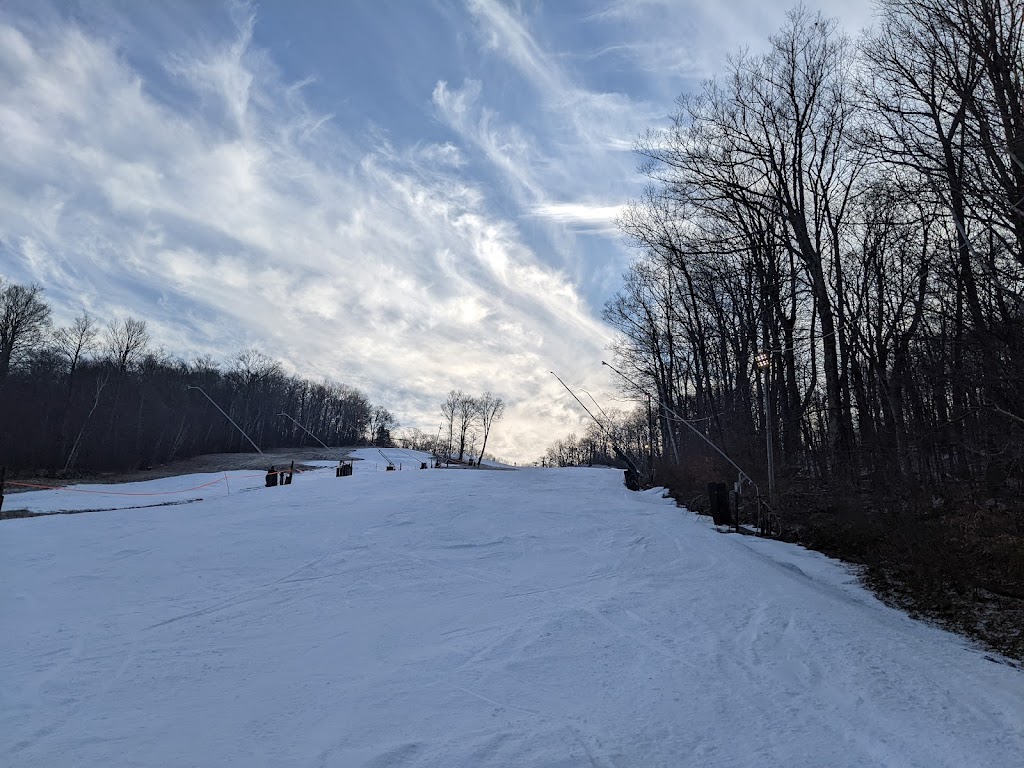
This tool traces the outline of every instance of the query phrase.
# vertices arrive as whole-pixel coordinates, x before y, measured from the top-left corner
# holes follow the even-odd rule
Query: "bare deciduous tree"
[[[454,454],[456,441],[458,445],[457,460],[462,461],[465,455],[468,444],[468,434],[470,430],[478,421],[480,417],[480,411],[477,399],[461,390],[451,390],[442,404],[441,409],[443,418],[442,429],[447,431],[447,446],[445,451],[446,455],[450,457]]]
[[[95,379],[95,390],[90,407],[83,420],[79,430],[66,458],[63,468],[63,472],[67,472],[73,468],[78,457],[82,439],[100,403],[102,394],[110,379],[110,371],[108,369],[101,372]]]
[[[21,356],[41,344],[49,327],[51,310],[41,297],[42,287],[35,284],[25,286],[11,282],[5,282],[0,277],[0,382],[8,376],[12,364]]]
[[[482,431],[482,443],[480,451],[480,459],[483,457],[491,430],[495,422],[501,419],[505,410],[505,404],[502,398],[498,397],[488,391],[476,400],[478,416]]]
[[[77,317],[71,325],[58,328],[54,333],[54,343],[58,351],[67,363],[68,370],[69,388],[79,365],[85,356],[97,348],[98,326],[95,319],[87,312],[83,314]]]
[[[454,427],[459,440],[458,460],[463,461],[468,443],[467,438],[468,433],[477,420],[478,414],[476,399],[460,391],[457,394],[457,399],[455,412]]]
[[[446,398],[441,405],[441,409],[443,420],[441,428],[447,435],[444,447],[438,445],[436,451],[439,456],[443,454],[444,458],[450,458],[452,454],[457,414],[461,398],[465,395],[460,391],[450,390]]]
[[[399,426],[399,422],[391,412],[382,406],[378,406],[373,409],[370,419],[368,437],[370,443],[379,447],[390,447],[393,443],[391,432]]]
[[[141,360],[147,350],[150,340],[146,322],[136,318],[128,317],[120,320],[112,320],[108,325],[104,333],[103,342],[104,354],[118,375],[122,375]]]

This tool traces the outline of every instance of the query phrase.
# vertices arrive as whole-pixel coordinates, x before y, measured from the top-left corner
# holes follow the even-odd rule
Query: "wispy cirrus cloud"
[[[487,79],[466,79],[460,87],[439,80],[432,95],[436,114],[466,145],[477,149],[513,198],[519,219],[545,231],[550,257],[604,303],[607,286],[623,269],[629,257],[613,224],[618,209],[640,191],[632,149],[636,136],[660,110],[622,91],[590,87],[567,63],[564,54],[541,43],[529,18],[520,8],[492,0],[469,0],[465,7],[473,24],[474,37],[483,60],[501,64],[503,86],[490,86]],[[503,110],[497,100],[508,86],[509,76],[516,82],[516,111]],[[594,238],[581,248],[580,235]]]
[[[544,191],[534,172],[534,166],[540,161],[535,149],[537,143],[531,140],[520,126],[513,122],[504,121],[499,112],[481,104],[482,82],[468,79],[459,88],[451,88],[446,81],[438,81],[431,96],[439,118],[480,151],[492,165],[514,184],[517,192],[523,199],[536,199],[544,196]]]
[[[531,213],[535,216],[551,220],[577,229],[618,234],[619,230],[616,223],[625,206],[621,205],[610,205],[579,203],[550,203],[536,206]]]
[[[699,0],[601,0],[584,19],[597,28],[612,31],[615,43],[595,50],[597,54],[620,57],[632,69],[646,73],[652,84],[662,83],[670,96],[694,88],[700,81],[721,72],[727,57],[743,47],[758,50],[768,46],[768,38],[785,22],[785,14],[798,3],[787,0],[732,0],[728,3]],[[821,0],[809,7],[839,19],[849,34],[854,35],[870,23],[874,4],[869,0]]]
[[[176,353],[225,355],[242,346],[257,345],[305,375],[320,375],[355,383],[399,413],[405,422],[429,428],[444,392],[453,387],[500,392],[512,403],[507,429],[494,437],[497,452],[523,459],[537,454],[553,431],[552,421],[576,421],[548,373],[554,359],[579,378],[599,359],[609,334],[566,275],[541,262],[512,222],[494,216],[487,208],[487,191],[460,172],[466,163],[462,149],[449,142],[393,146],[378,136],[342,131],[306,104],[299,89],[283,82],[251,40],[251,18],[243,20],[232,38],[165,58],[166,71],[182,91],[171,104],[148,93],[149,78],[118,55],[117,46],[68,21],[45,30],[22,29],[0,16],[0,143],[12,150],[0,157],[0,233],[8,277],[42,281],[62,320],[84,309],[106,317],[130,313],[149,319],[157,340]],[[477,126],[495,153],[512,146],[478,117]]]

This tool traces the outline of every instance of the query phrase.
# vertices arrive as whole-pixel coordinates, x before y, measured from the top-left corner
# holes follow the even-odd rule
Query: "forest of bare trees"
[[[919,581],[919,600],[942,603],[955,593],[1024,600],[1024,104],[1024,0],[881,0],[872,30],[854,41],[824,16],[797,7],[763,54],[740,53],[696,94],[681,97],[671,127],[650,131],[638,141],[650,187],[622,216],[621,225],[638,255],[604,316],[620,332],[615,354],[623,387],[641,401],[652,398],[658,423],[651,436],[655,480],[697,506],[709,480],[734,481],[737,473],[689,428],[695,426],[749,474],[767,499],[769,444],[776,482],[774,505],[787,535],[874,566],[874,578],[903,586]]]
[[[318,444],[302,427],[329,445],[389,444],[398,420],[385,408],[372,405],[363,393],[347,385],[325,382],[317,383],[285,373],[280,363],[254,349],[242,350],[220,365],[208,356],[187,361],[173,357],[153,345],[144,320],[128,317],[103,325],[85,313],[66,326],[52,327],[50,310],[39,287],[0,281],[0,400],[3,410],[0,438],[0,464],[15,470],[43,471],[64,476],[85,470],[128,470],[206,453],[248,451],[253,447],[217,408],[222,408],[262,450]]]

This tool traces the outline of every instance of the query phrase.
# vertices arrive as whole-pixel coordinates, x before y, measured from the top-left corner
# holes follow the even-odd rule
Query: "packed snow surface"
[[[385,460],[367,451],[352,477],[336,478],[330,469],[298,475],[291,486],[225,488],[187,505],[52,516],[0,522],[0,609],[4,638],[0,664],[0,766],[360,766],[474,768],[480,766],[723,767],[976,766],[1019,768],[1024,762],[1024,673],[875,601],[840,564],[790,546],[723,533],[651,492],[629,493],[614,470],[409,470],[384,472]],[[181,489],[200,484],[197,478],[176,478]]]

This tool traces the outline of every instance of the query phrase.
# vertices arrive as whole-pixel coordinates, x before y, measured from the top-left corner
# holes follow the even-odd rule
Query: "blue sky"
[[[521,461],[539,456],[550,441],[582,425],[580,415],[549,370],[607,400],[615,388],[600,365],[612,334],[599,318],[631,256],[613,226],[617,210],[643,189],[631,143],[644,128],[663,124],[678,94],[694,90],[742,45],[757,50],[783,21],[789,2],[675,0],[506,2],[495,0],[316,0],[264,3],[5,0],[0,8],[0,277],[43,285],[60,323],[87,309],[104,320],[129,314],[148,320],[155,342],[176,355],[210,354],[222,360],[244,347],[256,346],[302,376],[334,379],[360,387],[407,425],[434,431],[444,393],[453,388],[500,393],[511,407],[491,441],[496,454]],[[868,1],[820,5],[854,33],[871,18]]]

